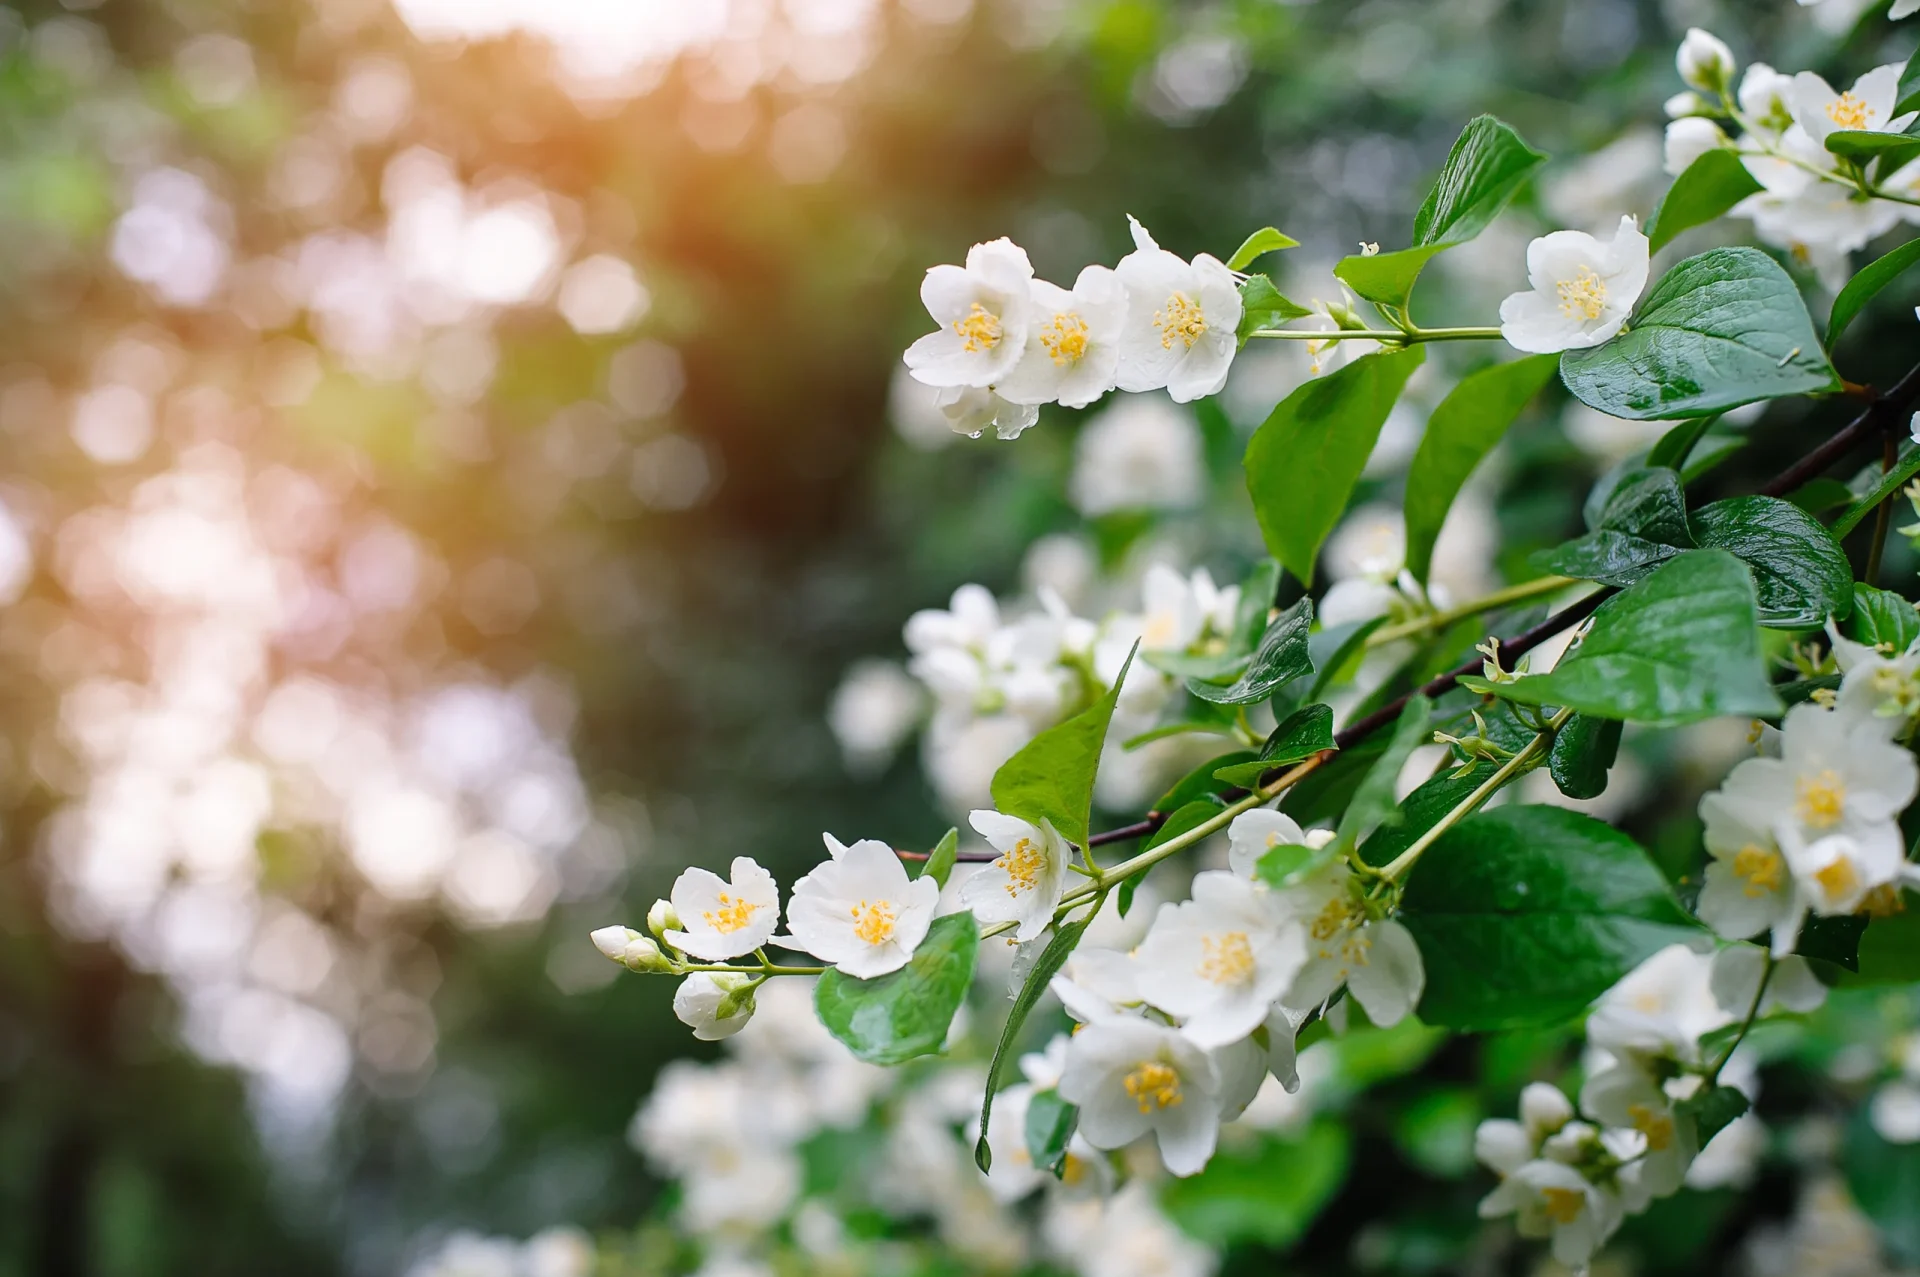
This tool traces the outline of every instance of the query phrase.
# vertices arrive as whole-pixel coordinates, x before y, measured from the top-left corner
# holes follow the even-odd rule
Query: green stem
[[[1736,1036],[1706,1076],[1705,1081],[1707,1088],[1716,1085],[1719,1075],[1733,1054],[1744,1041],[1756,1020],[1767,988],[1776,966],[1776,960],[1769,950],[1765,959],[1762,975],[1749,1008]]]
[[[1502,335],[1499,327],[1460,327],[1432,329],[1343,329],[1329,330],[1269,329],[1256,330],[1248,334],[1249,338],[1258,338],[1331,343],[1346,340],[1373,340],[1388,344],[1402,345],[1438,341],[1499,339]]]
[[[1445,833],[1523,771],[1529,770],[1541,753],[1550,746],[1557,731],[1573,713],[1572,708],[1564,708],[1548,722],[1548,726],[1504,763],[1501,767],[1381,870],[1378,876],[1389,882],[1396,881],[1407,873],[1427,849]]]
[[[812,976],[822,974],[830,968],[826,966],[789,966],[765,962],[754,966],[728,963],[688,964],[676,968],[674,974],[701,972],[710,973],[750,974],[770,976]]]
[[[1560,576],[1547,576],[1507,587],[1466,603],[1374,631],[1365,641],[1365,646],[1369,648],[1448,627],[1458,621],[1523,600],[1554,592],[1577,583],[1576,579]]]

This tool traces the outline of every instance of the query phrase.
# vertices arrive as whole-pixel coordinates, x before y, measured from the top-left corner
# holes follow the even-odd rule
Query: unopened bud
[[[1736,64],[1732,51],[1722,40],[1699,28],[1690,28],[1677,53],[1676,66],[1683,81],[1691,88],[1715,97],[1724,93],[1731,83]]]
[[[1669,119],[1677,119],[1718,114],[1715,105],[1699,94],[1688,90],[1676,94],[1667,99],[1663,105],[1663,110]]]
[[[693,1029],[697,1040],[716,1041],[731,1037],[749,1022],[755,1011],[754,992],[760,982],[755,977],[739,974],[697,972],[689,975],[676,992],[673,1004],[676,1017]]]
[[[608,958],[636,972],[666,972],[672,970],[672,965],[655,942],[630,927],[617,925],[598,929],[591,933],[591,939],[598,950]]]
[[[649,910],[646,920],[647,928],[657,938],[664,942],[666,930],[680,930],[680,922],[671,903],[665,899],[658,899]]]
[[[1559,1088],[1546,1083],[1535,1082],[1525,1087],[1520,1095],[1519,1106],[1521,1120],[1533,1138],[1539,1140],[1558,1132],[1574,1117],[1574,1109],[1569,1099]]]

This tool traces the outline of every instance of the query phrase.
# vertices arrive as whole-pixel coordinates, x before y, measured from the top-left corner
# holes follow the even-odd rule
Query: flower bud
[[[1669,119],[1678,119],[1699,116],[1711,116],[1718,113],[1712,103],[1697,93],[1687,90],[1671,96],[1663,105],[1663,110]]]
[[[1544,1083],[1531,1083],[1523,1089],[1518,1103],[1521,1120],[1532,1137],[1538,1141],[1561,1130],[1574,1117],[1574,1109],[1568,1097],[1557,1087]]]
[[[1678,176],[1703,155],[1730,144],[1728,137],[1714,121],[1702,118],[1690,117],[1672,121],[1667,127],[1664,146],[1664,168],[1669,175]]]
[[[1492,1119],[1481,1122],[1475,1131],[1474,1150],[1476,1159],[1503,1176],[1509,1174],[1534,1157],[1537,1149],[1536,1143],[1520,1123],[1504,1119]]]
[[[1731,83],[1736,64],[1731,49],[1725,43],[1698,27],[1689,29],[1677,53],[1676,64],[1682,80],[1691,88],[1716,97],[1726,92]]]
[[[665,931],[680,929],[680,921],[671,903],[665,899],[658,899],[649,910],[646,920],[647,928],[658,939],[665,942]]]
[[[1793,80],[1765,63],[1755,63],[1748,68],[1740,82],[1737,97],[1740,108],[1755,127],[1780,133],[1792,125],[1793,119],[1790,98]]]
[[[744,1028],[755,1012],[754,991],[760,981],[745,975],[696,972],[687,977],[676,991],[673,1006],[676,1017],[693,1029],[696,1040],[715,1041],[727,1038]]]
[[[1584,1121],[1569,1121],[1557,1132],[1544,1141],[1540,1151],[1543,1158],[1571,1165],[1581,1162],[1590,1154],[1599,1135],[1599,1129]]]
[[[630,927],[622,926],[610,926],[595,930],[591,935],[592,942],[605,956],[635,972],[666,972],[672,970],[672,965],[655,942]]]

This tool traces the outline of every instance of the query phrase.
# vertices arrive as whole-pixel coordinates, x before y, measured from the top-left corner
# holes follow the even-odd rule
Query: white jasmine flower
[[[1664,170],[1671,175],[1678,176],[1706,153],[1729,145],[1729,138],[1714,120],[1697,117],[1687,117],[1671,121],[1666,128],[1664,147]]]
[[[1698,808],[1705,827],[1705,845],[1711,857],[1696,905],[1697,916],[1723,938],[1739,941],[1794,922],[1801,910],[1792,878],[1768,820],[1753,821],[1752,805],[1730,800],[1717,790],[1703,796]]]
[[[1023,943],[1036,939],[1047,929],[1065,888],[1065,881],[1073,851],[1050,822],[1043,818],[1038,826],[991,809],[972,811],[968,822],[1001,854],[966,881],[960,898],[982,923],[1016,922],[1015,941]]]
[[[887,767],[922,715],[926,698],[922,687],[895,662],[884,660],[864,660],[851,665],[834,694],[826,717],[850,772],[869,777]]]
[[[1139,950],[1136,980],[1145,1001],[1183,1020],[1182,1033],[1205,1049],[1218,1048],[1247,1037],[1267,1019],[1272,1005],[1293,982],[1307,954],[1302,928],[1278,908],[1277,896],[1231,873],[1210,870],[1194,877],[1190,902],[1163,905]]]
[[[1904,1081],[1894,1081],[1883,1086],[1875,1092],[1869,1107],[1869,1117],[1875,1132],[1890,1144],[1909,1144],[1920,1142],[1920,1088]]]
[[[1810,71],[1794,75],[1790,101],[1795,120],[1817,146],[1824,150],[1829,135],[1839,131],[1899,132],[1911,122],[1913,115],[1894,117],[1892,113],[1897,99],[1902,66],[1897,63],[1880,66],[1864,74],[1844,93],[1836,92],[1824,78]]]
[[[1878,720],[1890,736],[1898,733],[1915,714],[1920,714],[1920,641],[1901,653],[1887,653],[1842,637],[1830,621],[1827,627],[1836,661],[1844,676],[1836,701],[1835,712],[1858,721],[1864,719]]]
[[[1778,72],[1768,64],[1755,62],[1749,66],[1740,83],[1737,98],[1740,109],[1753,127],[1775,135],[1785,131],[1793,122],[1792,104],[1793,77]]]
[[[733,1036],[750,1021],[754,1012],[753,977],[738,974],[695,972],[688,975],[676,991],[672,1006],[676,1017],[693,1029],[695,1038],[702,1041],[717,1041]]]
[[[903,967],[928,931],[940,889],[930,877],[909,880],[904,866],[889,846],[876,840],[860,840],[829,861],[820,864],[795,883],[786,911],[793,944],[858,979],[872,978]]]
[[[1712,959],[1709,982],[1718,1005],[1731,1016],[1745,1018],[1764,975],[1767,983],[1757,1014],[1764,1016],[1778,1009],[1803,1014],[1818,1009],[1826,999],[1827,989],[1814,974],[1805,957],[1791,954],[1775,959],[1771,975],[1766,976],[1768,954],[1756,945],[1738,944],[1722,948]]]
[[[1579,1171],[1557,1162],[1542,1159],[1527,1162],[1510,1173],[1478,1206],[1482,1219],[1513,1214],[1522,1237],[1551,1237],[1553,1258],[1572,1269],[1583,1270],[1592,1256],[1619,1226],[1624,1213],[1616,1196],[1590,1183]]]
[[[1200,503],[1205,475],[1200,435],[1189,413],[1158,397],[1128,396],[1119,399],[1083,426],[1076,441],[1074,465],[1067,490],[1076,510],[1090,518],[1119,511],[1185,509]]]
[[[1633,1177],[1631,1188],[1634,1197],[1657,1198],[1671,1195],[1681,1187],[1687,1170],[1698,1150],[1698,1134],[1692,1119],[1679,1113],[1671,1097],[1651,1075],[1631,1065],[1621,1064],[1593,1073],[1582,1087],[1579,1100],[1582,1111],[1607,1126],[1635,1131],[1643,1150],[1635,1163],[1642,1168]]]
[[[1126,1015],[1126,1008],[1136,1006],[1143,1000],[1138,983],[1138,967],[1132,954],[1116,950],[1081,947],[1070,955],[1061,972],[1053,978],[1050,987],[1070,1016],[1084,1024]]]
[[[1729,89],[1736,63],[1731,50],[1724,42],[1702,29],[1695,27],[1688,30],[1676,54],[1676,65],[1683,82],[1702,93],[1715,97]]]
[[[1534,1082],[1524,1087],[1519,1098],[1520,1121],[1531,1140],[1542,1141],[1563,1129],[1576,1116],[1573,1104],[1559,1087],[1543,1082]]]
[[[669,897],[681,929],[665,931],[665,938],[679,949],[709,961],[722,961],[748,954],[766,943],[777,927],[779,915],[779,889],[771,874],[749,857],[735,857],[728,881],[701,867],[689,867],[678,876]]]
[[[1090,1023],[1071,1039],[1058,1093],[1080,1108],[1080,1131],[1096,1149],[1117,1149],[1152,1131],[1167,1169],[1176,1176],[1193,1175],[1205,1165],[1214,1150],[1219,1127],[1218,1086],[1214,1066],[1206,1052],[1177,1030],[1142,1020],[1119,1019]]]
[[[1535,354],[1599,346],[1621,331],[1647,282],[1651,247],[1632,216],[1624,216],[1612,241],[1604,243],[1581,231],[1561,230],[1531,241],[1527,259],[1531,290],[1510,295],[1501,305],[1502,335],[1517,349]]]
[[[1143,651],[1186,651],[1209,632],[1223,637],[1231,628],[1240,595],[1239,586],[1217,587],[1204,567],[1187,577],[1158,562],[1148,568],[1141,582],[1144,610],[1138,633]]]
[[[1127,293],[1115,271],[1093,264],[1082,270],[1071,292],[1037,278],[1031,283],[1031,312],[1026,349],[1018,364],[996,386],[1001,396],[1016,404],[1058,403],[1075,409],[1093,402],[1113,387],[1120,354],[1120,335],[1128,310]]]
[[[1782,847],[1803,899],[1814,913],[1825,916],[1856,913],[1868,904],[1869,895],[1910,875],[1909,866],[1901,849],[1897,826],[1890,822],[1863,839],[1846,833],[1832,834],[1806,844],[1790,838]]]
[[[1237,348],[1237,329],[1244,311],[1234,274],[1211,255],[1201,254],[1190,263],[1159,247],[1139,221],[1129,218],[1136,249],[1120,261],[1115,271],[1127,292],[1127,314],[1121,338],[1117,385],[1131,392],[1166,388],[1174,401],[1183,403],[1220,392]]]
[[[944,387],[935,392],[934,405],[953,432],[971,438],[979,438],[989,426],[1000,440],[1014,440],[1039,420],[1039,407],[1035,404],[1017,404],[1007,399],[990,387]]]
[[[1283,1000],[1291,1007],[1302,1010],[1323,1004],[1343,984],[1376,1026],[1391,1027],[1412,1011],[1424,990],[1424,964],[1413,936],[1399,921],[1370,914],[1358,882],[1345,862],[1335,862],[1313,878],[1282,893],[1288,907],[1307,928],[1307,960]]]
[[[1229,826],[1229,864],[1233,872],[1249,880],[1254,879],[1259,860],[1269,851],[1281,845],[1300,845],[1316,849],[1325,846],[1335,836],[1332,830],[1304,831],[1292,817],[1282,812],[1265,808],[1256,808],[1239,814]]]
[[[1625,1060],[1671,1059],[1690,1065],[1700,1063],[1699,1037],[1734,1022],[1713,997],[1710,985],[1711,959],[1679,943],[1657,951],[1600,997],[1587,1023],[1587,1036],[1590,1044]]]
[[[991,592],[981,585],[970,583],[955,589],[947,609],[923,609],[912,614],[903,628],[903,639],[909,650],[917,654],[945,647],[953,647],[984,655],[987,645],[1002,625],[999,607]]]
[[[935,387],[990,387],[1011,372],[1025,349],[1028,335],[1033,269],[1025,251],[1003,238],[970,248],[965,266],[941,265],[929,269],[921,287],[921,299],[940,329],[916,341],[907,351],[904,359],[914,378]]]

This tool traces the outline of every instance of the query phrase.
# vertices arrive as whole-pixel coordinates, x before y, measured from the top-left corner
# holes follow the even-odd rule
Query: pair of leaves
[[[1531,149],[1510,127],[1488,114],[1470,121],[1456,141],[1439,176],[1415,218],[1413,247],[1395,252],[1347,257],[1336,265],[1334,273],[1358,295],[1380,305],[1403,311],[1422,268],[1439,251],[1471,240],[1485,230],[1546,156]]]
[[[1461,685],[1520,703],[1564,706],[1598,717],[1672,727],[1716,716],[1772,717],[1782,708],[1769,682],[1759,646],[1757,604],[1752,576],[1740,560],[1722,550],[1692,550],[1671,559],[1646,578],[1598,607],[1585,640],[1552,671],[1498,683],[1471,676],[1461,677]]]
[[[1215,778],[1233,787],[1248,789],[1256,787],[1261,776],[1269,770],[1299,762],[1321,751],[1337,748],[1333,738],[1333,712],[1327,704],[1315,703],[1303,707],[1284,718],[1267,739],[1257,759],[1232,763],[1218,768],[1213,773]]]
[[[1253,331],[1277,326],[1313,313],[1281,294],[1270,277],[1257,273],[1248,276],[1238,285],[1243,308],[1237,336],[1242,346]],[[1248,236],[1225,264],[1231,271],[1243,271],[1256,259],[1268,253],[1297,247],[1299,242],[1272,227],[1264,227]]]
[[[1716,413],[1741,404],[1784,396],[1835,391],[1840,388],[1794,282],[1774,260],[1755,248],[1735,247],[1711,250],[1678,263],[1656,283],[1621,336],[1599,346],[1566,352],[1561,358],[1561,376],[1570,393],[1598,411],[1632,420],[1651,420]]]
[[[1418,1013],[1426,1024],[1468,1031],[1547,1025],[1570,1018],[1655,951],[1671,943],[1697,938],[1698,927],[1681,908],[1657,866],[1633,840],[1599,821],[1560,807],[1512,806],[1474,814],[1429,846],[1408,880],[1399,915],[1419,943],[1428,979]]]
[[[970,911],[937,918],[905,966],[894,972],[863,981],[831,968],[819,977],[814,993],[815,1010],[822,1024],[860,1060],[879,1065],[895,1065],[942,1049],[952,1021],[970,986],[979,944],[979,929]]]
[[[1241,705],[1265,701],[1289,681],[1314,670],[1308,645],[1314,610],[1311,599],[1304,596],[1268,624],[1244,671],[1232,684],[1224,687],[1190,678],[1187,689],[1196,697],[1216,704]]]

